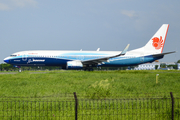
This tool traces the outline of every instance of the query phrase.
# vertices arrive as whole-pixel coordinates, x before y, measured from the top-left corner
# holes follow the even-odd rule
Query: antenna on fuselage
[[[100,51],[100,48],[98,48],[97,51]]]

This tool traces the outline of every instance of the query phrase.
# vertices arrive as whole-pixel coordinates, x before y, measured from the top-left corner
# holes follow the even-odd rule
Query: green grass
[[[171,105],[170,92],[173,92],[174,98],[180,98],[180,71],[174,70],[167,71],[157,70],[153,70],[151,71],[95,71],[91,72],[83,71],[23,71],[22,73],[10,74],[0,74],[0,119],[18,119],[74,119],[74,99],[73,92],[76,92],[79,100],[79,119],[88,119],[86,120],[95,119],[143,119],[171,119]],[[175,99],[175,118],[180,119],[180,99]],[[156,83],[156,74],[159,74],[158,83]]]
[[[172,70],[170,71],[95,71],[91,72],[81,71],[57,71],[35,72],[31,71],[14,74],[0,74],[0,96],[12,96],[12,97],[16,96],[25,97],[50,96],[57,95],[63,93],[71,93],[75,92],[83,96],[87,96],[95,99],[105,97],[112,98],[112,96],[137,96],[141,94],[151,95],[151,93],[158,95],[162,95],[163,96],[172,92],[179,95],[180,87],[179,88],[180,82],[180,71]],[[156,85],[156,74],[159,74],[158,83]]]

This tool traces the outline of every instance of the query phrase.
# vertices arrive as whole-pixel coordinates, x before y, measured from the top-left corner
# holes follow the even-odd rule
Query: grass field
[[[170,92],[173,92],[175,98],[179,98],[180,84],[180,71],[173,70],[169,71],[158,71],[154,70],[152,71],[94,71],[92,72],[82,71],[23,71],[22,73],[4,74],[1,71],[0,78],[0,119],[63,119],[74,119],[74,107],[75,103],[74,101],[73,92],[77,93],[79,101],[79,119],[88,119],[86,120],[95,119],[143,119],[171,119],[171,105]],[[180,119],[180,99],[175,99],[175,118]],[[158,83],[156,83],[156,74],[159,74]]]
[[[117,95],[120,96],[126,96],[131,95],[129,96],[137,95],[137,93],[154,93],[158,94],[167,93],[169,96],[169,92],[172,92],[178,94],[180,90],[180,71],[173,70],[169,71],[158,71],[152,70],[154,71],[95,71],[91,72],[81,71],[48,71],[44,72],[40,71],[39,72],[27,71],[23,71],[22,73],[12,74],[0,74],[0,96],[18,96],[29,97],[46,96],[57,95],[61,93],[71,93],[75,92],[82,95],[88,96],[92,98],[99,98],[105,96],[109,97]],[[157,85],[156,83],[156,74],[159,74]]]

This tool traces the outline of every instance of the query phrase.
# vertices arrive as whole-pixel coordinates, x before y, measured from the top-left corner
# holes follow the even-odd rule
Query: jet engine
[[[83,65],[81,61],[68,61],[67,64],[66,69],[82,69],[83,67]]]

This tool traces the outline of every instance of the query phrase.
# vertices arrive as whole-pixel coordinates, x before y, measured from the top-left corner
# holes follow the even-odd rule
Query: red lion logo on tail
[[[156,49],[158,50],[162,48],[163,44],[162,36],[160,36],[160,40],[158,37],[155,37],[151,40],[153,40],[153,43],[152,44],[155,48]]]

